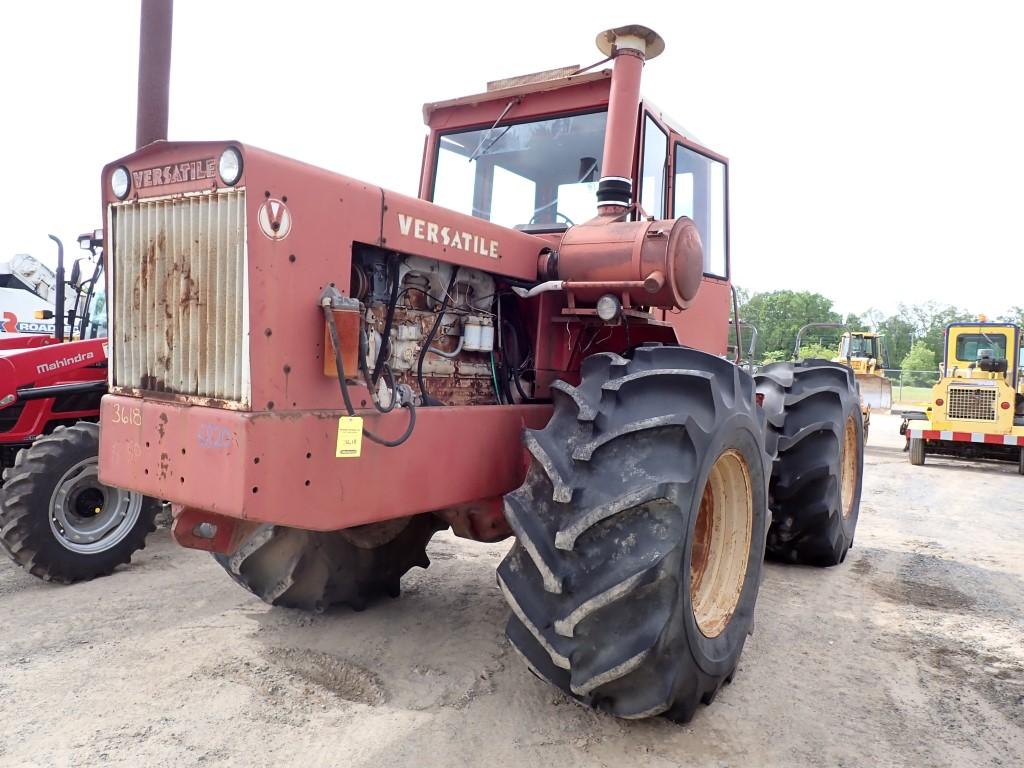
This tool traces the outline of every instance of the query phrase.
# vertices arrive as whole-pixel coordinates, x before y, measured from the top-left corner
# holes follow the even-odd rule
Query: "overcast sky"
[[[176,0],[172,62],[170,139],[237,139],[409,194],[415,194],[423,142],[422,103],[482,91],[487,80],[600,58],[593,40],[602,29],[630,22],[649,24],[666,39],[666,52],[646,67],[644,93],[709,146],[730,158],[733,277],[751,291],[787,288],[821,291],[846,312],[933,300],[995,315],[1024,302],[1024,34],[1020,3],[868,2],[554,2],[390,3]],[[102,165],[134,149],[139,0],[38,2],[7,5],[0,31],[0,127],[5,153],[0,172],[8,200],[0,238],[0,260],[22,251],[53,261],[52,231],[73,248],[76,235],[100,224],[99,173]]]

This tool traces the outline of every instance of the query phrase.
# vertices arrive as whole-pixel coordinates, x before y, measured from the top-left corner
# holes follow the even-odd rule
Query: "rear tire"
[[[825,360],[805,360],[798,363],[777,363],[766,366],[757,377],[757,392],[763,396],[763,407],[767,415],[769,453],[775,453],[769,493],[773,519],[767,542],[766,555],[787,562],[826,566],[842,563],[853,541],[858,517],[862,483],[864,443],[862,414],[854,373],[845,366]]]
[[[1024,448],[1021,448],[1018,457],[1018,475],[1024,475]]]
[[[97,478],[99,443],[99,425],[89,422],[81,422],[69,427],[61,426],[18,453],[13,467],[7,468],[0,506],[0,542],[14,561],[32,574],[44,580],[68,584],[110,574],[117,566],[129,563],[133,554],[144,547],[146,536],[155,529],[155,519],[160,509],[160,502],[150,497],[100,484]]]
[[[910,438],[909,447],[909,457],[911,465],[920,466],[925,464],[925,441],[921,438]]]
[[[434,533],[446,526],[431,515],[417,516],[339,531],[320,532],[267,524],[255,528],[230,555],[215,554],[214,558],[236,582],[268,604],[320,612],[333,605],[345,605],[360,611],[373,599],[383,595],[399,597],[401,577],[413,566],[429,567],[426,545]]]
[[[622,718],[639,718],[662,714],[678,721],[689,721],[700,703],[710,704],[720,687],[731,680],[751,625],[760,579],[767,522],[767,465],[763,444],[764,419],[756,407],[750,374],[717,357],[681,347],[640,347],[631,361],[613,354],[598,354],[584,361],[580,386],[554,383],[554,414],[545,429],[525,431],[524,439],[533,459],[523,486],[505,497],[505,513],[518,539],[498,569],[498,582],[512,610],[506,632],[512,645],[534,673],[578,700]]]

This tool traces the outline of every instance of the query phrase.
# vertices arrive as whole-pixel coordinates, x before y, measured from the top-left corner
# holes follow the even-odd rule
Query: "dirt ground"
[[[531,676],[503,639],[504,604],[493,573],[508,544],[484,546],[442,535],[431,546],[432,567],[406,576],[403,596],[364,610],[311,615],[266,606],[233,584],[208,555],[176,548],[162,530],[133,564],[110,577],[66,589],[38,582],[3,559],[0,571],[0,766],[124,765],[479,766],[1018,766],[1024,764],[1024,480],[1012,466],[931,459],[925,467],[910,467],[893,417],[873,418],[857,541],[844,566],[826,570],[768,565],[755,623],[734,683],[685,727],[664,720],[624,723],[582,708]]]

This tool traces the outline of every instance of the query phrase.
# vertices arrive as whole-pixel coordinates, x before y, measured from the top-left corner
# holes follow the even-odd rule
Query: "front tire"
[[[14,561],[34,575],[44,580],[68,584],[110,574],[117,566],[128,563],[135,552],[144,547],[146,536],[155,529],[155,519],[160,509],[160,501],[138,493],[110,487],[98,482],[99,427],[95,423],[81,422],[69,427],[60,427],[19,452],[14,465],[6,470],[0,510],[0,542]]]
[[[518,540],[498,568],[498,582],[513,612],[506,629],[509,640],[534,673],[580,701],[620,717],[639,718],[662,714],[687,722],[701,702],[709,704],[723,684],[731,680],[751,625],[760,578],[767,521],[767,458],[763,446],[763,419],[755,405],[752,378],[728,361],[682,347],[640,347],[631,361],[612,354],[598,354],[584,361],[581,385],[554,384],[554,413],[546,428],[523,435],[533,459],[524,484],[505,498],[505,512]]]
[[[925,465],[925,441],[921,438],[910,438],[909,447],[909,459],[911,464],[917,466]]]
[[[767,416],[769,453],[774,455],[769,495],[773,521],[768,537],[766,554],[778,560],[821,566],[841,564],[853,542],[858,518],[862,483],[864,446],[863,419],[855,377],[850,368],[824,360],[805,360],[798,363],[777,363],[766,366],[757,377],[757,387]]]

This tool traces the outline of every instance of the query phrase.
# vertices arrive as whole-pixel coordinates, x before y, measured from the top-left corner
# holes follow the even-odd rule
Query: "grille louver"
[[[115,387],[223,400],[247,408],[250,398],[248,359],[248,313],[246,291],[246,221],[244,188],[164,199],[142,200],[111,206],[113,240],[110,338],[112,346],[111,384]]]
[[[997,421],[996,407],[997,391],[993,388],[950,386],[948,392],[948,400],[947,413],[950,420]]]

